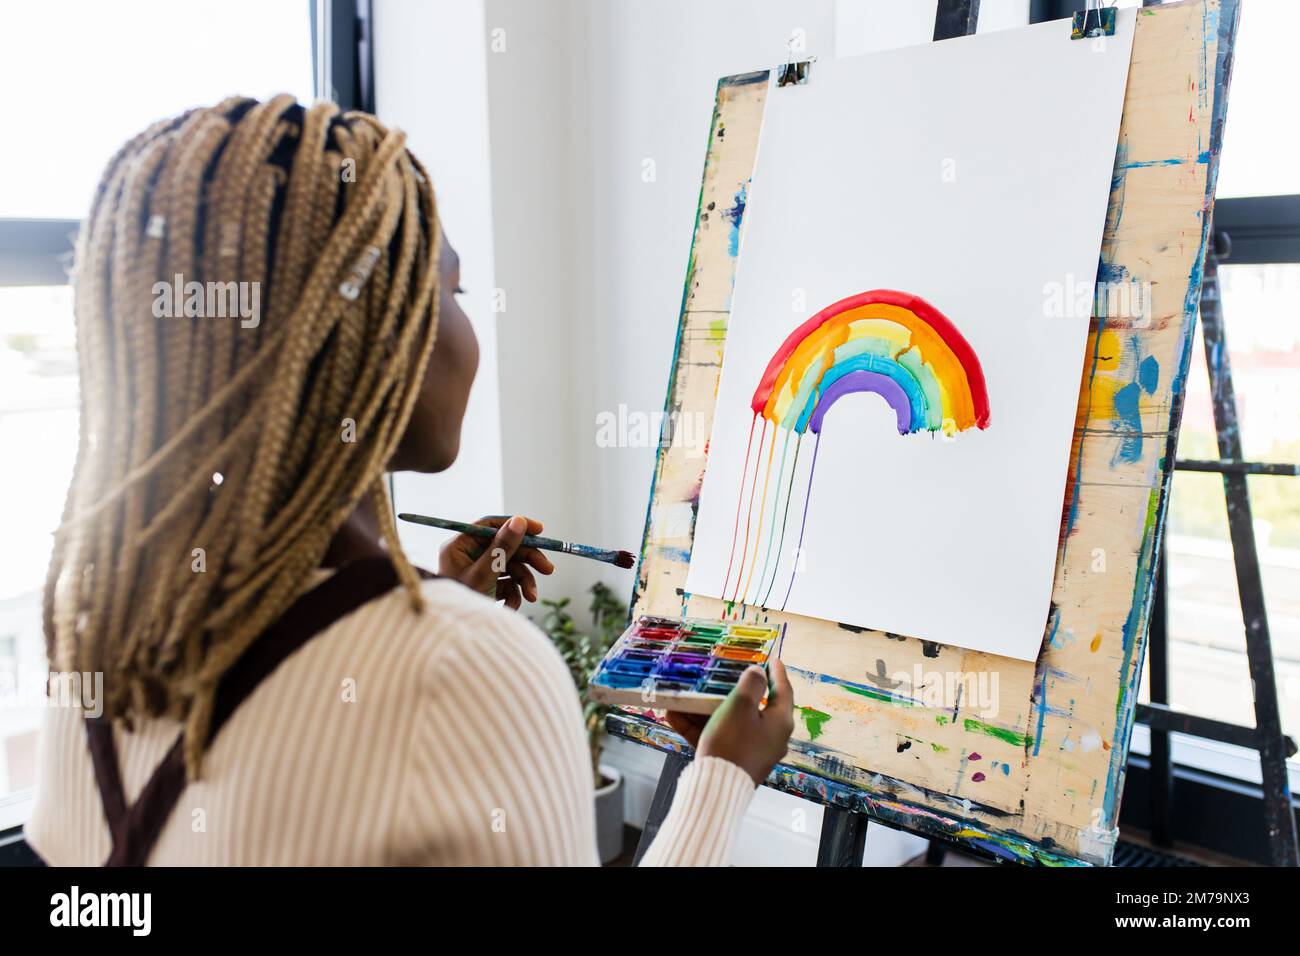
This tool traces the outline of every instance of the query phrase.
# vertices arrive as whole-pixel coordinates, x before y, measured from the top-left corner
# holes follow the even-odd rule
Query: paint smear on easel
[[[798,707],[801,718],[804,722],[810,740],[816,740],[821,734],[826,723],[831,720],[831,715],[810,707]]]

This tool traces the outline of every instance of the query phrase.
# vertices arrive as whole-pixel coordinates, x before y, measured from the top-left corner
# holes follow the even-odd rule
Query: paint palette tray
[[[712,713],[732,690],[741,675],[751,664],[766,668],[770,659],[778,657],[785,624],[776,625],[695,619],[675,620],[645,615],[634,622],[607,653],[589,687],[590,699],[602,703],[706,714]]]

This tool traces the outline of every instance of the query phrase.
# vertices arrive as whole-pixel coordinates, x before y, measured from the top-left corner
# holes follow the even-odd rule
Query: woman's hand
[[[456,535],[441,548],[439,559],[439,575],[457,580],[476,591],[504,602],[510,608],[519,609],[522,598],[534,603],[538,597],[537,585],[533,570],[544,575],[552,574],[554,566],[542,552],[535,548],[521,546],[524,534],[539,534],[543,529],[542,522],[520,516],[495,516],[480,519],[476,525],[499,529],[494,539],[487,541],[465,534]]]
[[[775,765],[785,755],[794,726],[792,689],[781,660],[774,659],[768,664],[772,682],[770,690],[763,669],[756,666],[749,667],[720,707],[710,716],[673,712],[666,713],[669,725],[695,748],[697,755],[719,757],[739,766],[749,774],[757,786],[762,784]],[[766,691],[768,696],[766,707],[760,710],[759,704]]]

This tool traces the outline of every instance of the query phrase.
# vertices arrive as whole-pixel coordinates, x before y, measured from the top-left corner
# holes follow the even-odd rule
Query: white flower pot
[[[601,776],[608,782],[594,792],[598,854],[601,863],[606,864],[618,858],[623,849],[624,815],[624,779],[620,771],[602,763],[599,768]]]

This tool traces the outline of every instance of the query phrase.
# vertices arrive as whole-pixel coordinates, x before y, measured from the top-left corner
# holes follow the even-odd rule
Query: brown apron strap
[[[240,658],[218,685],[208,740],[209,745],[236,709],[285,659],[335,622],[397,586],[398,580],[390,558],[378,556],[351,563],[299,598]],[[147,782],[134,805],[127,807],[109,720],[101,717],[85,721],[90,752],[113,845],[106,866],[143,866],[187,784],[182,742],[179,737]]]
[[[113,740],[111,722],[102,718],[85,720],[89,748],[106,818],[108,822],[114,846],[120,842],[115,827],[125,819],[128,810]]]

